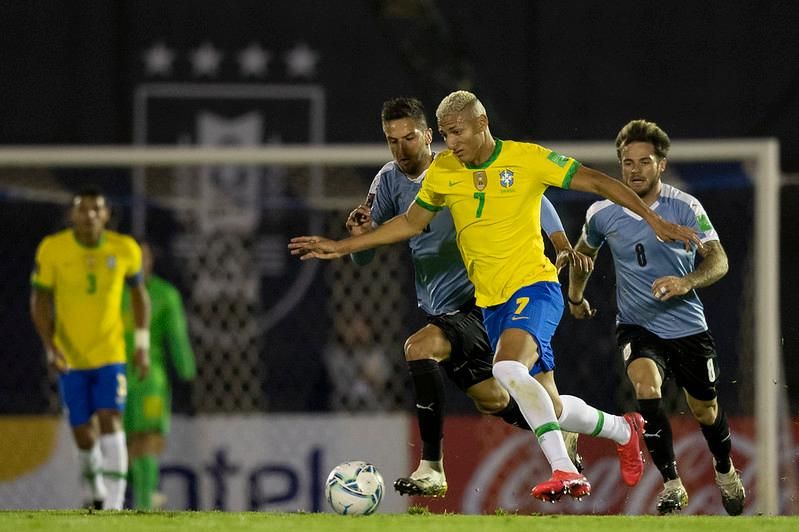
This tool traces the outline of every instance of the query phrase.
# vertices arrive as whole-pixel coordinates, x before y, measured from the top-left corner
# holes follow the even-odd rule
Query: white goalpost
[[[668,159],[673,162],[746,162],[749,175],[753,175],[754,205],[754,345],[755,350],[754,387],[754,412],[757,447],[757,512],[766,515],[779,514],[779,401],[782,388],[779,293],[780,184],[779,145],[777,139],[706,140],[675,140]],[[390,154],[384,144],[294,145],[252,147],[94,146],[0,146],[0,168],[50,167],[55,168],[96,168],[100,167],[137,168],[165,166],[248,165],[299,167],[356,165],[378,167],[390,159]],[[580,160],[593,163],[615,163],[615,148],[611,142],[541,142],[541,144]],[[347,208],[360,201],[360,197],[329,195],[321,184],[322,176],[312,176],[307,202],[320,210]],[[134,226],[143,231],[146,221],[144,202],[134,200],[132,216]],[[133,174],[134,191],[143,191],[142,176]]]

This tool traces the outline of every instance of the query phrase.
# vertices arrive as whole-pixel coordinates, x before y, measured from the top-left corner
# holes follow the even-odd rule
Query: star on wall
[[[316,76],[317,63],[320,58],[320,54],[312,49],[305,43],[298,43],[289,51],[284,56],[289,77],[299,77],[310,78]]]
[[[252,42],[248,46],[237,54],[237,60],[240,66],[240,75],[245,77],[249,76],[256,77],[262,77],[266,75],[268,62],[272,59],[272,55],[269,51],[265,50],[256,42]]]
[[[142,54],[147,74],[153,76],[167,76],[171,74],[173,69],[173,62],[176,54],[161,41],[153,44],[153,45]]]
[[[193,73],[196,76],[207,76],[212,77],[217,75],[222,58],[224,54],[220,52],[214,47],[212,43],[206,41],[202,45],[190,53]]]

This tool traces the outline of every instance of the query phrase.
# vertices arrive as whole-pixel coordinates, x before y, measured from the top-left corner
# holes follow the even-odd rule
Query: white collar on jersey
[[[626,207],[622,207],[623,211],[629,216],[637,220],[644,220],[641,216],[630,210]],[[659,205],[659,199],[656,199],[650,206],[649,204],[650,209],[654,211]]]

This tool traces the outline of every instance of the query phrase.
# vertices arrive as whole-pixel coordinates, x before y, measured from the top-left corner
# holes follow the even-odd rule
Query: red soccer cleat
[[[640,447],[640,438],[644,432],[645,421],[639,413],[635,412],[624,414],[624,418],[630,426],[631,432],[630,440],[625,444],[617,445],[617,452],[619,456],[620,463],[621,475],[625,483],[629,486],[634,486],[639,482],[644,470],[644,465]]]
[[[554,502],[560,499],[564,494],[568,494],[576,499],[581,499],[582,497],[590,495],[591,486],[586,477],[579,473],[566,472],[559,470],[554,470],[550,479],[535,486],[532,490],[531,495],[536,498],[545,502]]]

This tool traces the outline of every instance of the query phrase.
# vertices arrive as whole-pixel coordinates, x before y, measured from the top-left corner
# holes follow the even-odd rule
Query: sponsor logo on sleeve
[[[547,157],[547,159],[561,168],[565,167],[569,160],[569,158],[560,154],[556,152],[552,151]]]
[[[697,223],[699,228],[704,232],[711,231],[713,227],[707,215],[706,214],[702,214],[697,217]]]

